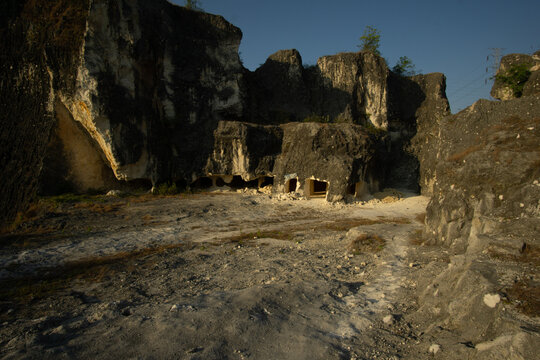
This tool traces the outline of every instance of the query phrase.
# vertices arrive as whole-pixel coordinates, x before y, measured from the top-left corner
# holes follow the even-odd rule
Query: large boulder
[[[503,100],[508,100],[523,96],[529,96],[535,94],[540,93],[540,51],[532,55],[522,54],[510,54],[503,57],[499,66],[491,92],[491,96],[496,99]],[[520,65],[530,73],[527,79],[520,79],[523,81],[520,85],[520,91],[516,88],[513,89],[511,85],[501,79],[501,76],[509,76],[513,70]]]
[[[272,175],[275,159],[281,152],[283,133],[282,129],[278,126],[266,125],[268,126],[240,122],[226,121],[221,121],[214,133],[214,146],[203,172],[197,175],[203,176],[226,175],[240,176],[244,181],[248,181],[263,177]]]
[[[344,199],[348,193],[360,196],[366,191],[378,191],[378,177],[373,174],[375,145],[373,140],[362,126],[350,124],[290,123],[280,126],[283,130],[283,141],[281,153],[277,158],[273,169],[274,181],[274,191],[279,192],[298,191],[307,196],[313,195],[313,185],[315,181],[322,184],[327,188],[321,189],[327,201],[338,201]],[[295,185],[291,188],[291,179]]]

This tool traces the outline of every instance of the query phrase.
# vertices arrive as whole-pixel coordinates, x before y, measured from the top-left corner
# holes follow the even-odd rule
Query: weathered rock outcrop
[[[316,65],[304,68],[298,50],[280,50],[272,55],[268,59],[251,77],[250,90],[253,94],[251,115],[256,122],[277,123],[300,121],[309,116],[316,117],[332,121],[369,125],[387,130],[388,124],[388,78],[390,73],[384,59],[369,52],[343,53],[319,58]]]
[[[506,75],[512,67],[522,65],[529,70],[530,74],[528,78],[524,84],[522,84],[522,92],[518,96],[528,96],[540,93],[540,50],[532,55],[520,54],[510,54],[503,57],[496,75]],[[503,100],[509,100],[518,97],[514,90],[506,83],[497,78],[496,78],[490,94],[496,99]]]
[[[390,79],[390,112],[389,133],[392,141],[388,174],[387,176],[388,186],[397,187],[405,187],[410,189],[421,190],[426,195],[431,194],[431,187],[429,183],[432,178],[430,171],[431,166],[425,166],[434,162],[432,148],[438,145],[438,125],[441,119],[450,114],[449,104],[445,94],[446,84],[445,76],[441,72],[407,77],[393,75]]]
[[[434,279],[426,279],[420,286],[424,291],[420,296],[420,314],[448,331],[458,331],[464,342],[476,343],[477,358],[521,358],[539,344],[539,336],[521,324],[527,319],[508,310],[519,308],[530,313],[537,311],[538,281],[531,274],[538,273],[538,251],[540,243],[540,96],[536,94],[500,102],[481,100],[457,114],[446,117],[425,128],[420,126],[416,141],[424,177],[423,185],[432,196],[427,208],[424,237],[427,242],[448,247],[450,265]],[[451,351],[458,354],[461,346],[456,343]],[[432,331],[434,336],[441,336],[442,331]]]
[[[368,191],[372,188],[378,191],[377,177],[373,173],[373,161],[375,149],[374,142],[362,126],[350,124],[289,123],[282,126],[283,132],[283,141],[282,150],[276,161],[275,166],[272,172],[275,176],[274,187],[276,192],[300,191],[309,197],[313,192],[311,179],[325,184],[326,199],[330,201],[337,201],[342,199],[349,193],[361,196],[363,191]],[[294,180],[294,187],[290,187],[290,180]]]
[[[531,221],[537,221],[540,214],[540,185],[536,186],[540,178],[540,97],[537,95],[504,102],[491,102],[483,99],[458,114],[445,118],[440,124],[440,146],[436,151],[434,156],[437,160],[434,172],[434,186],[432,199],[428,207],[426,226],[427,234],[438,242],[448,245],[457,251],[473,250],[480,251],[490,246],[495,246],[501,237],[505,247],[520,251],[524,243],[513,244],[509,238],[505,238],[512,227],[514,232],[525,224],[532,225]],[[528,236],[531,242],[540,244],[538,233]]]
[[[198,174],[199,176],[212,175],[232,175],[241,176],[244,181],[249,181],[272,174],[276,157],[281,153],[283,133],[283,130],[278,126],[266,126],[241,122],[225,121],[221,121],[214,133],[214,144],[213,151],[208,160],[205,169]]]
[[[301,121],[311,113],[310,104],[310,97],[301,56],[296,49],[279,51],[269,57],[266,62],[253,73],[248,74],[250,100],[249,105],[248,120],[259,123],[276,124],[294,121]]]
[[[273,189],[274,193],[298,192],[308,197],[313,195],[313,180],[324,186],[320,194],[330,201],[342,200],[347,194],[361,196],[370,191],[378,191],[382,175],[375,165],[377,141],[362,126],[349,124],[289,123],[281,125],[261,125],[239,122],[221,121],[214,133],[215,142],[214,149],[201,176],[224,179],[224,183],[229,183],[233,176],[240,176],[244,182],[273,176]]]
[[[342,53],[331,56],[325,56],[318,59],[316,67],[312,68],[310,73],[313,113],[320,115],[328,115],[332,119],[344,122],[349,122],[366,125],[371,125],[377,128],[388,129],[388,81],[389,71],[383,59],[370,52],[360,52],[358,53]]]
[[[284,50],[271,55],[266,63],[253,74],[250,84],[250,91],[255,98],[251,103],[252,121],[267,123],[280,123],[295,120],[333,121],[359,124],[388,132],[377,156],[383,170],[380,179],[381,185],[406,188],[418,190],[419,177],[418,150],[413,147],[432,138],[425,129],[434,127],[441,118],[450,114],[448,101],[445,94],[445,79],[443,74],[432,74],[403,77],[390,72],[383,59],[369,52],[345,53],[320,58],[315,66],[303,68],[300,54],[295,50]],[[417,126],[422,128],[421,134],[412,145],[411,140],[417,132]],[[431,175],[422,173],[419,182],[427,182]]]

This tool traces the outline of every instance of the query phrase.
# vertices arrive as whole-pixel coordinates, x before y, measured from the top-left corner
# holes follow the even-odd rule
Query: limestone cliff
[[[265,63],[250,76],[250,92],[252,96],[250,117],[254,122],[281,123],[304,120],[306,117],[319,118],[329,121],[354,123],[388,129],[388,78],[390,73],[384,59],[369,52],[345,53],[319,58],[316,65],[304,68],[301,57],[297,50],[280,50],[269,57]]]
[[[59,91],[58,96],[59,106],[65,107],[68,117],[83,127],[93,140],[96,148],[119,181],[145,178],[157,182],[164,180],[189,177],[203,167],[213,144],[212,134],[219,121],[240,119],[242,115],[242,67],[237,54],[242,32],[221,17],[185,9],[163,1],[92,1],[88,14],[87,25],[77,71],[76,91]],[[74,152],[74,149],[66,148],[64,152]],[[86,177],[85,172],[74,176]]]
[[[84,17],[89,3],[85,0],[46,2],[5,0],[0,5],[0,168],[2,172],[2,185],[0,191],[0,227],[10,223],[19,211],[23,211],[34,197],[51,129],[54,125],[54,106],[55,92],[59,89],[73,89],[74,82],[73,64],[77,62],[78,50],[82,44],[82,37],[78,36],[84,29]]]
[[[271,55],[264,64],[252,73],[248,73],[250,99],[249,103],[248,120],[259,123],[276,124],[294,121],[301,121],[311,113],[310,102],[310,96],[301,56],[296,49],[279,51]]]
[[[283,130],[277,126],[268,126],[240,122],[226,121],[221,121],[214,133],[214,145],[212,154],[209,157],[206,165],[204,169],[204,175],[229,177],[232,176],[240,176],[245,182],[266,176],[271,176],[273,172],[276,157],[280,154],[282,147]]]
[[[316,114],[328,115],[333,119],[341,121],[373,126],[377,128],[388,129],[388,81],[389,71],[384,60],[370,52],[361,52],[359,53],[344,53],[319,58],[313,72],[316,78],[311,87],[312,91],[312,103]]]
[[[11,218],[26,206],[36,189],[38,175],[42,194],[115,188],[128,181],[142,179],[152,184],[174,181],[188,185],[197,178],[211,174],[238,175],[246,180],[276,174],[276,183],[281,186],[294,169],[283,165],[283,159],[296,157],[290,150],[322,146],[328,154],[311,162],[312,169],[297,170],[308,177],[318,177],[316,167],[331,156],[346,156],[339,164],[345,168],[342,181],[333,180],[329,190],[335,199],[345,195],[348,188],[360,182],[416,188],[418,181],[418,163],[410,145],[417,123],[434,123],[447,109],[443,77],[437,74],[403,79],[391,73],[382,58],[368,52],[344,53],[320,58],[315,66],[304,68],[300,54],[295,50],[284,50],[272,55],[261,68],[252,73],[242,67],[238,54],[242,32],[219,16],[189,10],[162,0],[85,0],[49,2],[38,7],[35,0],[16,2],[11,0],[2,4],[2,48],[7,56],[2,65],[1,99],[3,103],[2,166],[7,180],[1,195],[3,203],[14,204],[2,217]],[[265,127],[256,124],[279,124],[306,120],[333,121],[350,124],[337,126],[299,125]],[[361,150],[331,155],[332,143],[344,138]],[[385,134],[366,142],[361,128],[354,123]],[[358,164],[363,161],[378,161],[376,178],[366,178],[368,164]],[[331,136],[327,142],[314,142],[311,132]],[[286,147],[289,137],[299,144],[294,147]]]

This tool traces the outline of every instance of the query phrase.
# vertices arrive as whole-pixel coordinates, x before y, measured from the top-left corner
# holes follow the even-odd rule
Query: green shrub
[[[380,45],[380,31],[372,26],[366,26],[363,34],[360,38],[361,43],[357,46],[363,51],[367,51],[371,52],[376,55],[381,56],[379,49]]]
[[[401,56],[396,64],[392,69],[393,72],[399,75],[404,76],[411,76],[416,74],[415,66],[413,63],[411,59],[410,59],[406,56]]]
[[[531,64],[515,64],[510,67],[504,74],[499,74],[495,75],[495,79],[505,85],[509,87],[512,91],[515,97],[522,97],[523,88],[531,73],[530,70]]]
[[[179,190],[175,182],[169,183],[171,182],[166,182],[168,183],[163,183],[159,185],[153,190],[153,194],[156,195],[175,195],[179,193]]]

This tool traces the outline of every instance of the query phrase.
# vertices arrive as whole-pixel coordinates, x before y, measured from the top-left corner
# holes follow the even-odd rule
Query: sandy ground
[[[422,227],[421,218],[429,199],[411,194],[398,201],[389,203],[377,201],[349,204],[329,204],[322,200],[302,200],[282,199],[262,194],[238,193],[211,193],[171,197],[117,198],[100,203],[64,204],[36,219],[27,233],[3,238],[0,250],[0,279],[4,288],[0,305],[0,357],[7,359],[31,358],[200,359],[432,359],[431,339],[423,337],[422,325],[408,318],[417,309],[416,292],[418,276],[431,276],[447,262],[443,251],[422,256],[412,239]],[[426,261],[431,261],[430,273],[421,273]]]

